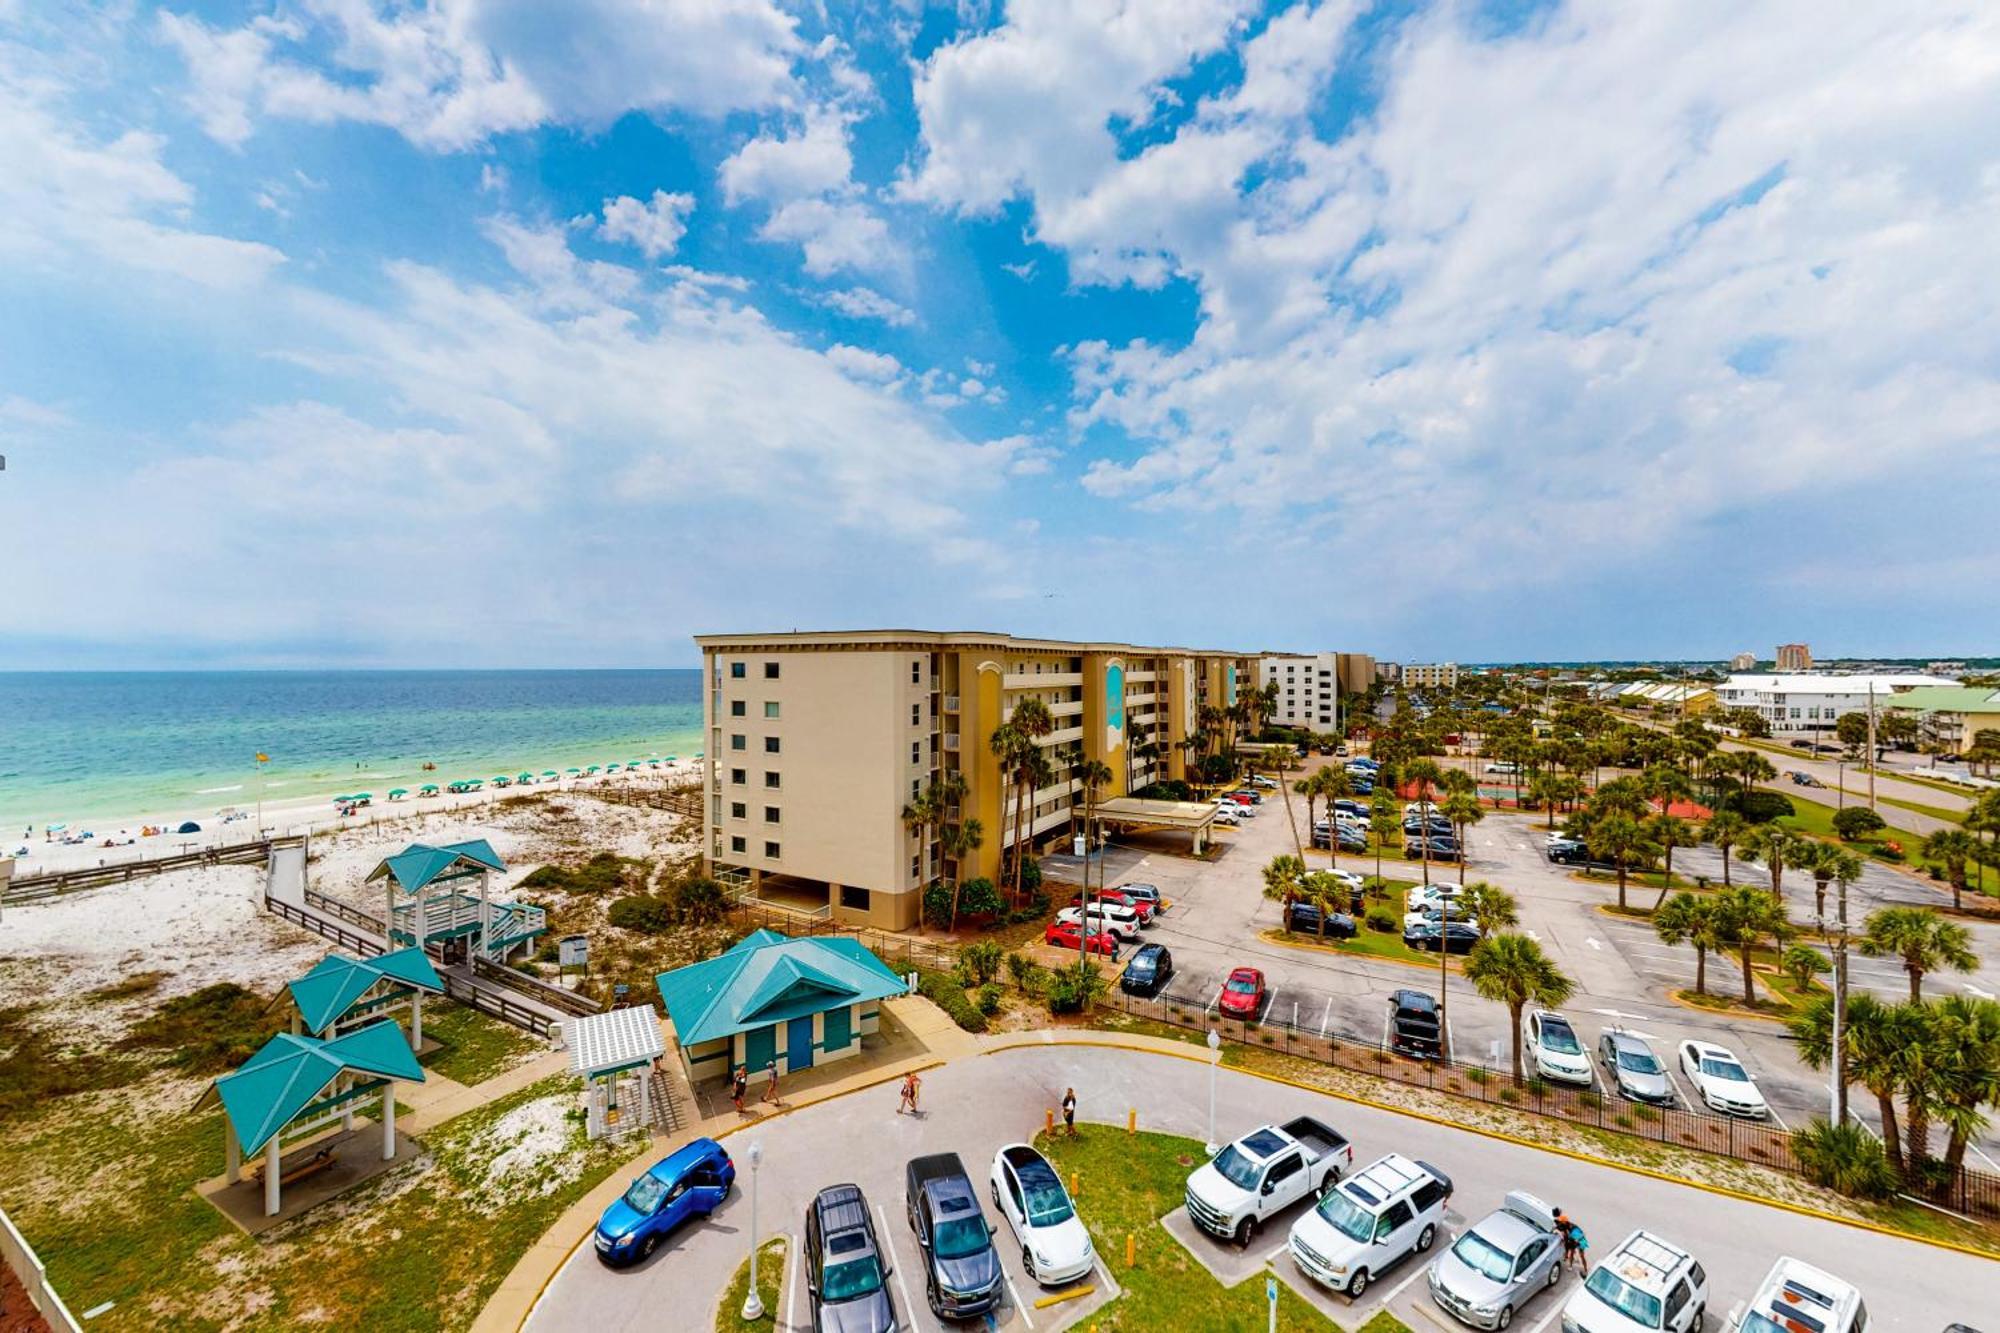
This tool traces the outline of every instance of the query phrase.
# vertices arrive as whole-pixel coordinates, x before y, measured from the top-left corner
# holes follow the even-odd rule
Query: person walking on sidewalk
[[[732,1100],[736,1111],[740,1114],[744,1112],[744,1099],[747,1093],[748,1074],[746,1066],[739,1064],[735,1066],[732,1078]]]
[[[774,1059],[767,1064],[768,1079],[761,1101],[777,1105],[781,1105],[779,1094],[779,1075]]]
[[[1061,1109],[1068,1135],[1072,1138],[1076,1137],[1075,1122],[1076,1097],[1073,1087],[1067,1087],[1061,1103]]]
[[[913,1115],[917,1114],[920,1089],[920,1081],[915,1071],[908,1071],[903,1080],[901,1086],[898,1114],[903,1114],[906,1110]]]

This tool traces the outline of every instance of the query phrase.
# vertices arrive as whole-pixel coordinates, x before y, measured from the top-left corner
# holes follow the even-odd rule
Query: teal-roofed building
[[[856,940],[836,938],[792,938],[765,928],[750,935],[718,957],[657,975],[657,987],[675,1031],[683,1065],[691,1082],[726,1077],[739,1062],[756,1075],[775,1061],[783,1072],[795,1072],[860,1052],[864,1038],[878,1032],[880,1001],[906,992],[908,983]]]
[[[392,945],[437,946],[447,962],[469,961],[476,955],[500,963],[547,931],[546,916],[539,906],[492,900],[492,877],[506,873],[505,862],[484,838],[439,846],[415,843],[378,864],[366,881],[383,883]]]
[[[337,952],[330,954],[305,975],[287,984],[294,1011],[291,1031],[325,1038],[389,1019],[399,1010],[408,1012],[410,1048],[418,1051],[422,1045],[422,1005],[425,995],[442,996],[445,988],[428,955],[420,948],[412,946],[368,959],[356,959]]]
[[[339,1120],[351,1135],[357,1108],[380,1092],[381,1159],[392,1162],[396,1155],[395,1082],[424,1082],[425,1074],[396,1025],[376,1023],[329,1040],[280,1032],[239,1068],[213,1081],[196,1107],[198,1111],[219,1101],[224,1112],[226,1179],[231,1186],[241,1181],[243,1158],[263,1152],[264,1214],[274,1216],[281,1210],[280,1192],[285,1170],[281,1157],[287,1140],[298,1143]],[[318,1150],[330,1155],[335,1145],[329,1141]]]

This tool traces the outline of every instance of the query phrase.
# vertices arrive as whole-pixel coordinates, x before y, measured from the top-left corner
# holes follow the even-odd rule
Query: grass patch
[[[518,883],[523,890],[542,890],[571,894],[643,893],[651,877],[653,866],[651,861],[620,856],[610,851],[600,851],[578,866],[546,864],[531,872]]]
[[[759,1249],[758,1290],[766,1315],[758,1321],[745,1321],[740,1314],[749,1287],[749,1264],[747,1260],[738,1266],[717,1310],[714,1322],[715,1333],[765,1333],[775,1327],[775,1314],[779,1305],[787,1242],[781,1237],[765,1242]]]
[[[443,1047],[423,1059],[426,1069],[463,1084],[473,1085],[484,1081],[547,1049],[546,1044],[510,1025],[455,1002],[431,1000],[424,1015],[424,1034],[441,1042]]]
[[[1408,1325],[1386,1310],[1377,1313],[1361,1326],[1359,1333],[1413,1333]]]
[[[1759,997],[1754,1007],[1745,1008],[1740,996],[1720,995],[1712,991],[1702,995],[1687,989],[1677,989],[1670,993],[1672,998],[1679,1002],[1705,1011],[1776,1020],[1781,1020],[1793,1011],[1790,1002]]]
[[[235,983],[223,982],[168,1000],[135,1026],[120,1045],[126,1049],[150,1048],[167,1052],[167,1062],[192,1074],[219,1074],[242,1064],[280,1030],[281,1024],[266,999]]]
[[[1894,864],[1905,864],[1921,869],[1930,865],[1917,856],[1917,850],[1923,840],[1923,836],[1891,825],[1866,839],[1843,842],[1834,831],[1831,820],[1837,808],[1787,792],[1795,810],[1793,815],[1780,817],[1776,822],[1785,827],[1835,842],[1878,860]],[[1902,848],[1900,854],[1889,847],[1892,842]],[[1949,816],[1955,822],[1958,816]]]
[[[107,986],[86,993],[84,998],[93,1003],[111,1003],[151,993],[171,974],[163,971],[151,971],[131,974],[122,979]]]
[[[1436,953],[1414,949],[1402,941],[1401,930],[1407,892],[1419,886],[1414,881],[1388,880],[1381,892],[1371,888],[1367,900],[1368,910],[1385,909],[1396,923],[1395,931],[1385,932],[1370,929],[1365,922],[1357,922],[1359,929],[1353,939],[1321,938],[1311,931],[1284,932],[1280,927],[1264,930],[1259,936],[1268,942],[1291,947],[1307,946],[1321,947],[1341,954],[1367,956],[1437,969],[1438,961]],[[1450,965],[1453,972],[1459,971],[1459,959],[1453,958]],[[1440,878],[1433,883],[1451,883]]]
[[[143,1068],[130,1061],[112,1057],[99,1050],[80,1053],[61,1044],[50,1030],[35,1024],[33,1007],[20,1006],[0,1009],[0,1122],[46,1107],[48,1100],[126,1084],[143,1075]]]
[[[1186,1179],[1193,1165],[1206,1159],[1203,1146],[1196,1140],[1151,1133],[1130,1136],[1112,1126],[1080,1125],[1077,1137],[1037,1135],[1036,1145],[1066,1178],[1079,1178],[1078,1210],[1100,1255],[1124,1289],[1124,1295],[1090,1317],[1099,1330],[1147,1331],[1172,1328],[1179,1333],[1226,1333],[1265,1326],[1267,1308],[1261,1274],[1226,1289],[1161,1226],[1158,1219],[1184,1204]],[[1283,1283],[1279,1284],[1279,1328],[1326,1330],[1337,1327]],[[1138,1264],[1128,1269],[1122,1264],[1127,1234],[1137,1237]]]
[[[1954,810],[1879,794],[1877,798],[1878,804],[1886,804],[1933,818],[1948,824],[1956,824],[1964,818],[1967,812],[1963,810]]]

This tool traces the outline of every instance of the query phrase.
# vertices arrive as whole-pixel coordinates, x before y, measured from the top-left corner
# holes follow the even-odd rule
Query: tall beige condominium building
[[[1739,652],[1731,659],[1730,666],[1731,671],[1744,672],[1754,670],[1758,660],[1755,652]]]
[[[1407,663],[1402,666],[1400,677],[1402,685],[1412,688],[1450,688],[1456,685],[1459,670],[1456,663],[1421,664]]]
[[[1003,850],[1018,838],[1040,848],[1067,834],[1084,797],[1073,768],[1086,759],[1101,760],[1113,773],[1099,798],[1123,795],[1156,780],[1182,777],[1203,704],[1227,706],[1254,681],[1257,655],[1123,644],[1021,639],[992,633],[875,630],[852,632],[705,635],[695,637],[703,655],[705,747],[705,866],[724,883],[845,921],[901,929],[918,921],[923,886],[941,876],[998,876]],[[991,747],[991,734],[1030,696],[1045,704],[1055,725],[1039,742],[1054,772],[1016,821],[1015,790]],[[958,864],[944,858],[938,828],[911,830],[901,813],[936,778],[955,772],[965,780],[966,796],[944,814],[943,828],[979,819],[984,841]]]
[[[1278,654],[1262,656],[1258,664],[1259,685],[1276,689],[1276,704],[1268,720],[1275,725],[1330,732],[1343,719],[1338,712],[1339,695],[1366,691],[1375,679],[1376,665],[1372,655],[1323,651],[1317,654]]]
[[[1809,646],[1802,643],[1796,644],[1781,644],[1776,648],[1775,669],[1780,672],[1803,671],[1812,671],[1813,661]]]

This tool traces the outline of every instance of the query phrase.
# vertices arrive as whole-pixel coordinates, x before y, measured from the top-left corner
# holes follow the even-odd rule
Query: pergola
[[[647,1074],[653,1062],[664,1054],[665,1049],[656,1012],[649,1003],[565,1020],[570,1072],[583,1078],[586,1084],[587,1136],[594,1140],[609,1133],[644,1128],[650,1121],[650,1098]],[[627,1123],[618,1112],[618,1084],[621,1076],[637,1070],[637,1118]]]
[[[1101,822],[1126,828],[1157,827],[1188,831],[1192,836],[1192,851],[1197,856],[1206,850],[1210,831],[1216,815],[1216,807],[1207,803],[1141,799],[1129,795],[1101,800],[1094,808],[1094,817]]]
[[[442,996],[445,988],[428,955],[420,948],[413,946],[367,959],[356,959],[336,952],[330,954],[305,975],[287,984],[294,1007],[292,1031],[320,1037],[335,1036],[385,1019],[396,1010],[409,1011],[409,1046],[414,1052],[422,1047],[422,1002],[425,995]]]
[[[508,902],[495,903],[490,895],[492,876],[505,873],[506,863],[485,839],[438,846],[417,843],[382,861],[367,877],[367,882],[383,881],[390,945],[428,946],[475,939],[482,955],[497,959],[513,946],[546,929],[541,909]],[[476,893],[466,892],[477,879]]]
[[[380,1092],[383,1161],[392,1161],[396,1155],[395,1081],[424,1082],[425,1074],[394,1023],[376,1023],[328,1040],[288,1033],[276,1034],[240,1068],[211,1082],[194,1109],[200,1110],[219,1101],[224,1111],[226,1175],[229,1184],[241,1181],[244,1156],[263,1152],[264,1215],[273,1217],[280,1211],[285,1141],[298,1142],[339,1119],[350,1129],[357,1105]],[[330,1157],[331,1143],[320,1149]]]

